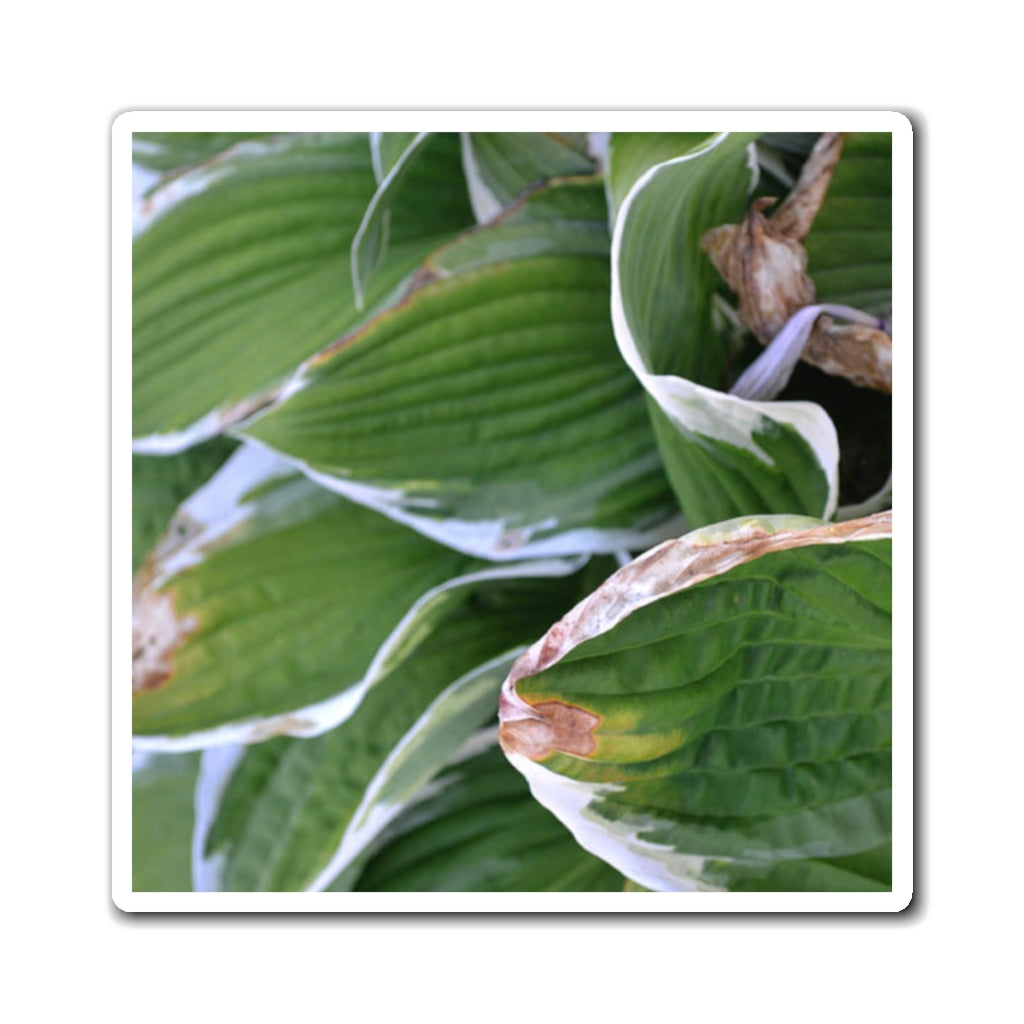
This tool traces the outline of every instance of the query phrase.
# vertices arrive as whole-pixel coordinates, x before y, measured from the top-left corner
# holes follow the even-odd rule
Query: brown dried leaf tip
[[[509,708],[504,706],[498,739],[505,753],[519,753],[533,760],[540,760],[555,751],[582,757],[590,757],[596,748],[594,732],[601,720],[598,716],[582,708],[557,701],[547,701],[532,705],[521,701],[516,697],[517,709],[510,713],[525,717],[506,717]]]
[[[177,617],[170,594],[145,589],[136,592],[133,602],[132,656],[132,688],[133,696],[142,691],[156,689],[168,681],[174,671],[173,658],[175,653],[197,626],[195,616]]]
[[[771,343],[793,315],[816,300],[815,286],[807,271],[807,254],[803,245],[821,205],[842,150],[842,134],[824,133],[813,148],[791,193],[769,218],[764,212],[777,201],[771,197],[756,199],[741,224],[717,226],[704,234],[700,245],[739,299],[739,317],[764,345]],[[838,325],[828,316],[818,318],[801,358],[827,373],[843,376],[856,384],[891,393],[891,336],[882,330],[858,324]]]

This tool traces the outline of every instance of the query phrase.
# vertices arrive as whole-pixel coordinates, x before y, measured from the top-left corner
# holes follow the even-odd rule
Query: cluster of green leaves
[[[134,735],[133,886],[136,891],[620,891],[624,889],[885,890],[890,889],[891,516],[845,522],[839,474],[842,441],[829,410],[801,396],[757,403],[727,393],[751,347],[728,312],[731,297],[699,245],[707,229],[740,220],[755,194],[786,192],[816,136],[575,134],[177,134],[135,135],[134,155],[146,188],[137,201],[133,266]],[[888,136],[851,136],[808,250],[820,297],[885,312],[891,305]]]

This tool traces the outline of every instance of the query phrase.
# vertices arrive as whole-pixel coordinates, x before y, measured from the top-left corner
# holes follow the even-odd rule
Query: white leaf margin
[[[346,685],[333,697],[289,711],[224,724],[211,729],[180,735],[133,735],[133,749],[142,752],[183,752],[224,745],[256,743],[278,735],[305,737],[316,736],[347,720],[355,712],[368,690],[401,659],[403,647],[413,638],[425,616],[452,591],[492,580],[527,578],[551,578],[572,575],[589,561],[590,552],[497,564],[452,578],[424,592],[413,603],[384,640],[361,678]],[[243,496],[256,487],[294,472],[292,464],[261,444],[249,441],[233,454],[211,479],[180,506],[196,530],[184,543],[155,548],[150,588],[162,587],[178,573],[203,561],[205,548],[237,528],[256,513],[257,505],[243,503]]]
[[[351,244],[350,257],[354,301],[357,311],[363,312],[365,301],[365,293],[369,278],[386,253],[390,234],[390,202],[415,159],[432,133],[428,132],[418,132],[381,179],[381,162],[378,132],[376,140],[371,136],[370,145],[374,171],[379,183],[369,203]],[[365,266],[365,250],[371,236],[379,232],[378,251],[372,266]]]
[[[502,686],[499,707],[500,724],[528,720],[543,722],[542,716],[516,693],[516,682],[549,668],[586,641],[610,631],[633,612],[772,551],[828,544],[842,544],[892,538],[892,514],[891,510],[833,525],[807,517],[782,515],[737,518],[697,530],[651,549],[615,573],[569,612],[517,660]],[[604,797],[626,789],[613,783],[589,783],[560,775],[517,750],[506,740],[502,744],[507,759],[526,779],[534,797],[564,823],[580,845],[644,887],[657,891],[723,891],[701,877],[708,859],[645,840],[641,832],[654,824],[638,812],[611,822],[590,809]]]
[[[827,482],[828,492],[821,518],[830,519],[838,506],[838,473],[839,449],[836,428],[824,409],[812,402],[759,402],[736,397],[673,375],[655,374],[647,366],[628,320],[622,288],[621,255],[623,240],[629,227],[631,209],[648,185],[673,169],[700,159],[725,141],[730,133],[719,133],[707,145],[684,155],[653,165],[632,186],[621,206],[613,229],[611,249],[612,294],[611,313],[615,337],[623,359],[669,420],[685,434],[695,433],[709,439],[721,441],[750,452],[767,465],[774,465],[773,460],[753,439],[754,432],[763,432],[766,419],[793,427],[807,442],[817,459]]]
[[[441,768],[465,753],[460,753],[489,715],[493,716],[500,685],[511,665],[525,648],[519,647],[502,653],[460,677],[435,698],[413,726],[392,750],[367,787],[362,800],[352,816],[339,846],[331,860],[309,885],[307,891],[322,891],[363,852],[402,811],[430,795],[429,782]],[[431,757],[423,753],[425,744],[441,734],[450,742],[443,756]],[[496,728],[491,731],[496,742]]]
[[[287,138],[256,140],[244,140],[231,144],[222,151],[187,169],[164,172],[155,172],[139,164],[133,164],[133,208],[132,227],[133,239],[142,234],[158,219],[185,200],[206,191],[210,186],[230,175],[237,169],[237,163],[286,150],[292,142]],[[145,148],[142,140],[133,140],[133,147]]]
[[[502,201],[486,183],[473,145],[472,132],[460,132],[460,140],[463,168],[466,181],[470,205],[478,224],[482,225],[490,221],[501,213],[503,206]]]
[[[480,725],[493,713],[500,684],[515,659],[526,649],[522,645],[495,656],[452,682],[432,701],[378,767],[346,825],[339,842],[329,861],[307,884],[305,892],[321,892],[356,861],[393,820],[405,810],[439,792],[441,785],[432,782],[439,770],[477,751],[484,737],[489,745],[497,742],[497,727],[481,730]],[[208,856],[204,852],[208,836],[217,816],[224,792],[242,760],[246,749],[245,745],[211,748],[202,753],[196,789],[196,818],[192,849],[192,873],[195,891],[221,891],[229,850],[219,850]],[[433,752],[423,748],[442,735],[445,743]]]
[[[361,481],[339,477],[316,469],[302,459],[268,448],[315,483],[352,501],[372,509],[436,542],[471,556],[499,563],[514,563],[522,560],[586,556],[626,550],[642,550],[675,536],[684,528],[682,516],[673,516],[649,529],[578,527],[531,541],[532,533],[557,527],[557,520],[547,519],[525,526],[510,527],[505,519],[468,519],[431,517],[411,510],[405,503],[410,501],[402,490],[385,488]],[[247,443],[262,445],[261,441],[245,436]]]

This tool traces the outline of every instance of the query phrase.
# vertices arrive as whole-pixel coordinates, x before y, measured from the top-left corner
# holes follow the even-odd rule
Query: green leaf
[[[385,833],[354,887],[361,891],[417,891],[421,892],[490,891],[622,891],[625,879],[605,863],[580,848],[563,826],[531,797],[524,782],[502,757],[489,733],[482,738],[491,740],[491,747],[454,764],[438,777],[432,794],[403,813]]]
[[[191,891],[191,847],[194,817],[193,801],[199,765],[198,754],[159,754],[144,756],[132,774],[132,889],[136,892],[176,892]]]
[[[132,132],[132,162],[164,176],[209,160],[242,143],[273,138],[275,133],[197,132]]]
[[[362,320],[353,298],[350,249],[376,188],[367,136],[294,134],[234,147],[168,182],[146,200],[149,213],[133,246],[133,431],[136,451],[162,453],[177,451],[237,423],[286,389],[288,377],[301,362]],[[378,266],[365,301],[368,307],[385,300],[436,243],[396,224],[385,261]]]
[[[891,263],[892,259],[892,134],[887,133],[849,133],[844,136],[842,155],[836,167],[823,203],[805,243],[808,254],[808,271],[815,284],[819,302],[844,304],[870,312],[887,313],[892,309]]]
[[[720,135],[703,148],[652,167],[633,185],[617,217],[612,246],[612,311],[615,334],[622,356],[650,395],[653,420],[666,469],[688,524],[695,526],[751,513],[803,513],[828,518],[834,513],[838,496],[838,444],[834,425],[822,408],[809,402],[754,402],[723,394],[728,348],[713,326],[713,298],[718,286],[717,271],[701,250],[700,241],[707,228],[741,219],[750,180],[749,146],[753,135]]]
[[[412,132],[394,133],[370,132],[371,157],[373,164],[375,177],[379,185],[384,180],[421,133]]]
[[[812,888],[875,888],[887,879],[882,858],[891,841],[891,512],[839,525],[785,516],[731,521],[664,543],[618,571],[519,658],[502,690],[501,742],[510,760],[528,779],[534,796],[562,820],[582,844],[638,883],[656,890]]]
[[[132,487],[133,573],[137,570],[146,556],[166,529],[171,518],[180,503],[204,483],[225,460],[236,446],[236,442],[223,438],[217,438],[172,457],[132,456]]]
[[[596,164],[586,151],[586,137],[579,133],[462,133],[463,164],[471,202],[478,222],[483,223],[491,220],[527,189],[554,178],[593,173]]]
[[[471,233],[432,255],[418,274],[423,284],[400,303],[302,366],[293,394],[244,428],[244,434],[278,451],[315,481],[379,510],[444,543],[482,558],[503,559],[592,551],[639,550],[677,531],[677,508],[665,480],[640,388],[617,353],[608,316],[609,267],[605,221],[562,219],[557,211],[591,209],[598,184],[571,182],[510,210],[506,220]],[[564,205],[549,198],[565,188]]]
[[[461,162],[459,136],[453,133],[419,133],[410,139],[403,133],[397,142],[390,142],[387,134],[376,136],[375,143],[383,174],[361,222],[352,245],[352,273],[356,304],[361,309],[372,277],[381,268],[392,245],[408,248],[414,246],[426,252],[475,222],[460,170]],[[405,148],[396,153],[395,148],[406,140]]]
[[[375,682],[410,653],[441,614],[481,579],[529,575],[560,575],[578,569],[578,562],[553,560],[502,567],[478,563],[314,485],[266,451],[244,445],[207,485],[181,506],[168,531],[137,577],[133,611],[133,720],[138,748],[180,750],[234,742],[252,742],[278,735],[316,735],[348,717]]]
[[[708,133],[685,133],[617,132],[612,134],[609,145],[607,181],[613,223],[614,218],[631,188],[642,175],[653,166],[685,154],[706,144],[712,136]]]
[[[375,685],[352,716],[336,728],[310,739],[282,738],[246,748],[234,755],[206,752],[199,795],[209,807],[197,840],[204,854],[195,874],[200,888],[239,891],[320,890],[355,863],[367,846],[477,729],[493,719],[500,685],[516,655],[571,605],[580,592],[578,577],[554,580],[530,580],[482,584],[424,640],[419,648]]]

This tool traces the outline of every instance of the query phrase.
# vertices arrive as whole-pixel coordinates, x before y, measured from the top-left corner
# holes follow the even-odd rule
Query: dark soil
[[[820,404],[830,415],[837,428],[840,448],[840,505],[861,502],[876,493],[885,482],[891,470],[892,448],[892,397],[869,388],[858,387],[839,377],[829,375],[801,362],[778,400],[809,400]]]

